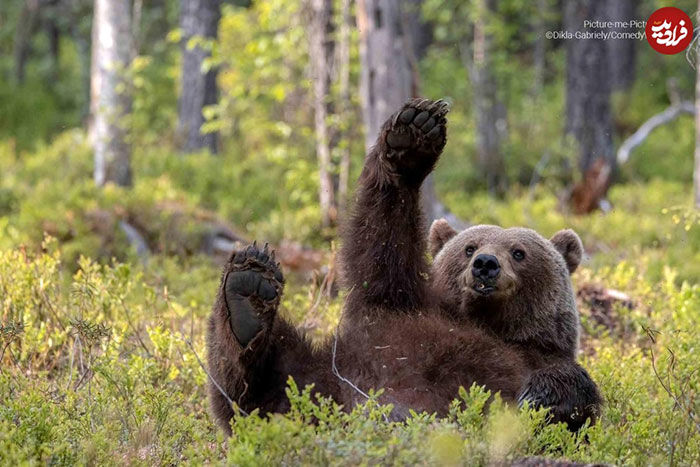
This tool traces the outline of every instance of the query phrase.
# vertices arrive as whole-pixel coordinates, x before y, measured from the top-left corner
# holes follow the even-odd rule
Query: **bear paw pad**
[[[284,280],[278,264],[275,260],[274,252],[269,252],[267,244],[261,251],[255,243],[233,254],[227,268],[224,281],[224,298],[229,317],[231,328],[238,342],[245,347],[266,326],[270,326],[274,317],[281,294]]]
[[[449,105],[443,100],[434,101],[426,99],[413,99],[404,105],[402,109],[393,116],[390,127],[386,135],[386,142],[389,147],[396,150],[404,150],[414,148],[426,152],[439,152],[444,145],[446,133],[445,127],[446,123],[445,117],[449,110]]]

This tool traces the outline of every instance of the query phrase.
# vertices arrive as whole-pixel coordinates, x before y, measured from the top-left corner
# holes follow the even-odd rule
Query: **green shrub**
[[[407,464],[459,464],[482,465],[533,456],[634,465],[686,465],[700,462],[700,435],[697,416],[700,385],[694,356],[700,343],[697,315],[700,311],[700,286],[680,283],[674,269],[666,267],[659,282],[648,280],[647,272],[628,262],[582,270],[575,275],[575,284],[598,282],[631,295],[635,307],[615,309],[625,335],[595,331],[595,323],[585,314],[583,318],[586,333],[584,365],[600,385],[606,403],[600,423],[574,436],[562,426],[544,425],[545,412],[508,407],[496,397],[486,413],[488,394],[476,386],[459,392],[447,418],[415,413],[405,424],[385,421],[390,408],[378,405],[374,396],[348,413],[329,401],[315,396],[312,388],[298,389],[291,380],[288,393],[293,406],[288,414],[264,417],[256,412],[233,419],[234,436],[226,442],[207,414],[205,384],[207,376],[196,360],[204,355],[205,320],[217,283],[217,271],[210,264],[182,263],[163,257],[156,258],[147,268],[121,263],[101,265],[83,256],[74,274],[64,265],[61,249],[54,239],[46,239],[39,254],[13,248],[0,249],[0,463],[113,464],[233,463],[243,465],[291,463],[349,465],[360,463]],[[298,323],[305,319],[314,296],[303,287],[291,286],[283,303],[284,313]],[[317,312],[326,336],[337,322],[342,297],[321,305]]]

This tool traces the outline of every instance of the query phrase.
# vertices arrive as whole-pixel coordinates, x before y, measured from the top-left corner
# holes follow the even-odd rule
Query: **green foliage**
[[[649,278],[647,257],[653,245],[640,245],[637,258],[586,267],[575,275],[575,283],[601,283],[630,295],[635,308],[616,307],[616,321],[623,333],[598,327],[592,316],[583,313],[585,365],[599,384],[607,402],[600,423],[573,436],[562,426],[544,425],[545,411],[516,410],[476,386],[460,391],[445,420],[417,413],[403,424],[386,421],[391,409],[377,404],[376,394],[349,412],[290,381],[287,393],[292,404],[289,414],[264,417],[256,412],[233,419],[233,437],[226,443],[206,414],[205,373],[196,360],[203,357],[205,319],[218,279],[211,264],[185,264],[157,256],[147,269],[126,263],[99,264],[83,256],[72,274],[65,264],[62,249],[54,239],[46,239],[37,255],[20,248],[0,248],[0,463],[36,462],[61,464],[90,463],[170,464],[182,462],[248,465],[291,463],[353,465],[358,463],[491,464],[534,455],[588,462],[688,465],[700,461],[700,433],[697,428],[699,386],[694,354],[700,342],[697,315],[700,311],[700,287],[679,280],[675,266],[683,266],[683,261],[665,266],[658,281]],[[300,323],[316,298],[313,292],[292,284],[283,303],[285,315]],[[658,214],[656,222],[691,233],[697,228],[697,216],[679,207]],[[341,298],[322,303],[315,316],[326,336],[337,322]],[[480,209],[498,216],[514,216],[512,223],[525,223],[523,208],[515,202]],[[537,212],[545,234],[557,229],[562,219]],[[545,200],[539,199],[529,209],[548,211]]]
[[[131,86],[132,100],[131,111],[125,124],[129,129],[131,143],[135,145],[157,145],[165,139],[172,140],[172,127],[176,119],[176,102],[175,83],[179,72],[174,47],[163,47],[159,60],[155,61],[152,56],[139,56],[134,59],[125,73],[127,81]]]
[[[699,381],[695,355],[700,344],[700,220],[691,199],[693,128],[687,116],[656,130],[633,154],[608,195],[614,210],[583,217],[571,216],[558,198],[575,165],[575,152],[563,135],[565,55],[561,42],[547,41],[547,68],[541,90],[532,90],[535,2],[499,1],[497,15],[487,15],[472,1],[424,0],[423,15],[432,22],[435,40],[420,64],[422,95],[451,99],[449,140],[435,176],[440,197],[456,215],[470,222],[529,226],[548,236],[568,226],[580,233],[589,256],[574,277],[575,285],[597,284],[629,294],[633,306],[613,305],[613,326],[604,326],[583,306],[583,363],[601,387],[607,403],[600,423],[574,436],[561,427],[544,425],[545,412],[511,407],[476,386],[459,391],[446,419],[416,413],[403,424],[386,421],[391,409],[377,403],[377,392],[355,408],[342,408],[289,380],[290,413],[265,417],[256,412],[233,419],[233,437],[226,441],[206,413],[205,373],[197,361],[204,356],[206,319],[219,279],[218,265],[200,254],[208,223],[225,221],[246,237],[274,241],[293,239],[327,250],[326,232],[320,232],[307,36],[308,18],[303,1],[226,2],[216,41],[194,40],[213,52],[205,67],[219,66],[220,102],[206,109],[205,130],[222,134],[222,155],[177,155],[174,131],[179,71],[178,1],[144,3],[137,58],[124,72],[133,95],[132,111],[126,124],[133,147],[134,187],[97,189],[92,182],[92,155],[83,130],[63,130],[79,126],[85,116],[90,2],[75,2],[75,32],[62,38],[57,69],[50,60],[45,35],[35,35],[25,84],[13,81],[13,31],[22,2],[0,4],[0,168],[0,464],[320,464],[324,465],[387,464],[488,465],[533,456],[627,465],[690,465],[700,463]],[[494,38],[494,73],[507,113],[508,138],[503,147],[510,189],[500,201],[486,195],[474,162],[475,138],[471,84],[459,46],[469,42],[474,21],[482,20]],[[695,75],[682,56],[664,57],[640,46],[638,59],[645,78],[612,98],[616,133],[621,140],[669,104],[669,77],[683,99],[691,97]],[[339,321],[344,295],[330,299],[314,284],[289,272],[281,314],[304,327],[315,341],[327,339]],[[351,33],[351,109],[328,123],[352,154],[354,176],[360,169],[364,147],[359,111],[359,32]],[[142,264],[119,225],[122,220],[138,227],[153,254]],[[556,2],[547,1],[546,27],[556,28],[560,18]],[[665,0],[644,2],[644,9],[671,5]],[[335,81],[328,100],[337,106],[339,94]],[[677,4],[692,13],[691,0]]]
[[[698,266],[700,247],[700,229],[692,216],[692,199],[686,185],[658,180],[644,185],[634,184],[613,186],[609,195],[613,208],[608,214],[598,213],[587,216],[574,216],[566,214],[560,202],[543,187],[527,190],[513,190],[504,201],[495,200],[486,194],[472,195],[462,192],[444,192],[443,198],[453,212],[475,224],[483,223],[505,226],[527,226],[545,235],[552,235],[559,229],[572,228],[580,234],[586,247],[591,266],[613,265],[625,260],[645,271],[649,280],[660,280],[666,267],[671,264],[678,272],[679,281],[685,280],[696,281],[700,274]],[[674,209],[677,220],[669,209]]]
[[[649,138],[641,145],[633,151],[628,164],[624,168],[624,175],[628,178],[647,180],[655,179],[662,173],[665,180],[675,180],[689,184],[693,181],[693,154],[695,142],[694,137],[694,122],[692,118],[683,116],[676,121],[656,129],[653,138]]]
[[[69,265],[74,263],[81,254],[105,260],[115,257],[126,260],[132,253],[119,222],[125,220],[136,226],[153,252],[189,256],[202,251],[209,223],[224,219],[247,236],[274,241],[284,238],[312,241],[317,238],[318,210],[312,162],[298,159],[293,166],[281,166],[268,160],[251,157],[238,162],[236,153],[213,158],[207,154],[173,157],[172,150],[146,146],[134,155],[135,181],[131,190],[112,185],[99,190],[92,181],[92,155],[83,133],[76,130],[62,134],[50,145],[17,157],[12,143],[0,144],[0,162],[4,168],[0,185],[0,246],[24,244],[38,250],[45,231],[60,240]],[[270,176],[285,181],[281,184],[269,184]],[[61,177],[55,177],[55,167],[61,167]]]

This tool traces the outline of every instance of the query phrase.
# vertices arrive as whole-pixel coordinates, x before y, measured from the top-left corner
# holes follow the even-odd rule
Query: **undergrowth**
[[[233,419],[233,437],[226,440],[208,415],[205,388],[207,375],[199,362],[205,355],[205,323],[219,280],[219,267],[196,247],[203,221],[221,217],[241,226],[251,238],[290,237],[313,243],[316,233],[288,231],[295,225],[313,226],[303,208],[298,211],[269,202],[286,189],[254,180],[265,180],[265,167],[239,168],[247,183],[241,190],[259,190],[254,214],[234,199],[236,189],[210,175],[213,162],[203,159],[176,160],[156,151],[134,163],[142,165],[132,191],[111,186],[97,191],[90,181],[90,158],[81,132],[67,132],[50,145],[18,156],[8,145],[0,147],[0,158],[4,171],[0,186],[0,464],[170,464],[181,462],[248,465],[273,464],[459,464],[482,465],[534,456],[625,465],[687,465],[700,463],[700,384],[696,356],[700,343],[700,228],[698,214],[690,209],[689,188],[681,182],[655,181],[615,186],[609,194],[614,210],[583,217],[568,216],[545,189],[515,189],[502,201],[451,190],[442,197],[456,214],[475,223],[530,226],[547,236],[564,227],[573,227],[583,237],[589,256],[573,279],[576,287],[595,283],[627,294],[630,303],[613,305],[614,327],[604,327],[582,306],[583,350],[580,360],[600,386],[606,401],[600,423],[572,436],[563,426],[544,425],[544,412],[510,407],[496,399],[486,412],[485,403],[489,395],[479,388],[464,388],[456,397],[448,418],[416,413],[405,424],[384,421],[389,408],[378,405],[375,397],[347,412],[290,381],[288,391],[293,406],[289,414],[267,417],[255,413]],[[339,320],[342,296],[329,300],[313,283],[286,270],[289,279],[281,313],[308,329],[315,339],[327,338]],[[140,261],[117,225],[121,218],[143,227],[153,252],[147,263]],[[61,164],[63,178],[53,176],[56,165]],[[263,219],[265,211],[279,214]]]
[[[184,282],[186,267],[171,266],[158,278],[144,272],[142,267],[116,262],[104,266],[82,256],[74,273],[65,267],[56,240],[46,239],[41,253],[33,254],[17,247],[0,251],[1,370],[0,385],[0,463],[7,465],[28,461],[55,464],[114,464],[231,463],[243,465],[290,463],[353,465],[359,463],[489,464],[535,455],[591,462],[689,465],[700,461],[700,429],[696,351],[699,345],[700,287],[678,283],[674,270],[667,268],[660,283],[649,282],[641,271],[629,263],[576,273],[576,283],[596,281],[626,292],[635,300],[635,307],[617,310],[627,332],[622,336],[598,327],[584,315],[587,355],[582,361],[600,385],[606,401],[601,422],[573,436],[562,426],[544,425],[544,412],[508,407],[497,399],[485,414],[486,393],[477,386],[460,391],[446,419],[418,413],[404,423],[388,423],[384,417],[389,408],[378,405],[374,397],[347,413],[334,403],[314,395],[313,388],[297,388],[292,380],[287,391],[293,406],[288,414],[265,417],[255,413],[233,419],[234,436],[226,442],[207,414],[205,387],[207,375],[197,360],[204,355],[204,323],[217,282],[214,274],[196,273],[197,281]],[[285,301],[287,316],[303,316],[310,305],[306,289],[291,289]],[[337,313],[321,314],[329,329],[335,324]],[[323,304],[323,312],[340,306],[337,301]]]

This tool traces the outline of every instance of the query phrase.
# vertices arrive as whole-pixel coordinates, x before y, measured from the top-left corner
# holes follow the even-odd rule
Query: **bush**
[[[233,463],[242,465],[292,463],[353,465],[358,463],[425,464],[465,463],[482,465],[536,455],[587,462],[685,465],[700,462],[700,435],[697,418],[699,381],[694,353],[700,342],[697,316],[700,311],[700,286],[679,283],[676,272],[668,266],[659,285],[630,263],[582,270],[575,275],[575,283],[599,282],[630,294],[636,307],[616,310],[626,333],[622,338],[606,330],[596,330],[595,322],[584,314],[584,329],[588,329],[583,362],[600,386],[607,402],[600,423],[573,436],[562,426],[543,425],[544,412],[510,408],[496,398],[485,415],[488,393],[477,387],[462,389],[445,420],[418,413],[402,424],[385,421],[390,408],[378,405],[374,396],[348,413],[328,400],[314,396],[312,388],[297,388],[292,380],[287,391],[293,406],[288,414],[265,417],[257,413],[233,419],[234,436],[226,443],[206,413],[205,374],[196,359],[203,357],[205,320],[217,281],[216,271],[209,265],[187,264],[162,258],[149,265],[149,271],[121,262],[103,266],[83,256],[71,276],[56,240],[46,239],[38,255],[14,248],[0,250],[0,313],[3,322],[0,331],[0,462],[4,464],[35,462],[58,464],[90,463],[111,464]],[[299,323],[311,302],[307,290],[291,287],[284,301],[285,313]],[[337,321],[341,297],[317,311],[331,330]]]

